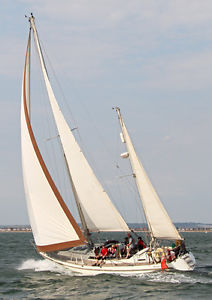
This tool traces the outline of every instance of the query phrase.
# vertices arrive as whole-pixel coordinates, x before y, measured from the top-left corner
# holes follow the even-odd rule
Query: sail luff
[[[26,58],[27,62],[27,68],[26,85],[27,88],[26,89],[27,108],[29,116],[29,120],[30,118],[31,113],[30,100],[30,75],[31,59],[31,41],[30,43],[31,39],[31,29],[30,27],[29,34],[28,43],[27,60]]]
[[[22,162],[24,179],[24,183],[31,225],[37,248],[43,251],[54,251],[59,249],[63,249],[77,245],[82,245],[86,240],[63,200],[52,179],[44,162],[40,152],[31,126],[29,114],[29,102],[27,90],[27,79],[26,78],[29,73],[30,39],[30,33],[29,36],[25,59],[24,71],[22,89],[21,129],[22,147]],[[46,204],[50,203],[50,207]]]
[[[121,127],[123,136],[129,153],[129,158],[136,182],[138,190],[142,203],[147,222],[152,238],[169,239],[181,239],[181,236],[172,222],[160,200],[145,171],[139,159],[138,158],[133,145],[122,117],[119,108],[116,108],[120,122]]]
[[[86,222],[86,225],[90,232],[95,231],[130,231],[126,223],[118,212],[99,182],[90,166],[81,150],[64,117],[57,102],[49,80],[41,50],[33,18],[31,22],[33,30],[36,44],[39,55],[42,70],[53,114],[58,131],[65,156],[67,160],[67,164],[70,172],[72,181],[77,192],[77,201],[78,199]]]

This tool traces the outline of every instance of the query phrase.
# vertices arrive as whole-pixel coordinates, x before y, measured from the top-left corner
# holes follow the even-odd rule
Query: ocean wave
[[[202,276],[202,274],[192,273],[182,274],[178,272],[156,272],[151,273],[146,273],[138,275],[137,276],[137,277],[147,281],[153,282],[170,283],[176,284],[185,283],[189,283],[196,284],[194,283],[207,284],[211,284],[212,282],[212,280]]]
[[[72,272],[57,264],[51,261],[47,260],[42,260],[28,259],[24,261],[23,261],[20,266],[17,267],[18,270],[33,270],[36,272],[44,272],[46,271],[59,273],[69,275],[73,275],[73,272]]]

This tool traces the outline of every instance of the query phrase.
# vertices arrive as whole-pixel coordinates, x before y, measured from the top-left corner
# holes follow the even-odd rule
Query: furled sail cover
[[[182,239],[171,220],[166,211],[159,198],[146,173],[141,163],[138,158],[121,115],[118,107],[116,109],[118,113],[123,134],[129,154],[130,159],[133,172],[135,174],[136,182],[141,199],[148,225],[153,237],[163,239],[168,239],[173,240],[178,239]]]
[[[46,70],[34,22],[32,22],[32,26],[40,60],[44,78],[45,81],[50,102],[62,145],[65,154],[71,177],[77,196],[79,202],[89,231],[129,231],[129,228],[111,201],[96,177],[82,152],[64,117],[57,102],[50,84]]]
[[[22,90],[21,124],[22,164],[25,190],[30,221],[37,249],[44,252],[60,250],[75,246],[84,244],[85,240],[83,235],[64,202],[59,193],[46,167],[39,150],[30,124],[28,100],[29,96],[26,87],[29,65],[29,58],[30,36],[29,38],[25,62]]]

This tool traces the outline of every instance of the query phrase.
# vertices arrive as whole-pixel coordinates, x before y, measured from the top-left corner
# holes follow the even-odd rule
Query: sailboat
[[[122,232],[129,233],[130,229],[125,221],[111,200],[94,173],[68,125],[56,100],[48,75],[33,15],[29,17],[30,27],[25,59],[22,86],[21,131],[22,162],[24,185],[30,222],[37,252],[44,258],[52,261],[77,273],[88,275],[94,275],[103,273],[112,274],[123,274],[127,275],[138,274],[145,272],[160,271],[162,267],[161,260],[165,259],[167,268],[185,271],[193,270],[195,266],[195,258],[190,251],[185,250],[184,241],[169,217],[150,181],[136,153],[123,119],[119,108],[115,107],[121,128],[121,140],[126,145],[127,151],[121,156],[128,158],[131,164],[134,177],[143,207],[150,235],[149,243],[146,248],[134,251],[129,257],[123,256],[109,256],[104,259],[101,264],[97,264],[94,252],[97,246],[101,249],[101,245],[96,245],[92,238],[93,232]],[[31,117],[30,92],[30,76],[31,38],[33,34],[36,47],[38,53],[42,72],[51,108],[63,151],[64,160],[67,167],[69,179],[81,222],[81,229],[76,222],[57,187],[48,169],[38,145],[32,126]],[[167,256],[171,251],[170,247],[161,244],[166,241],[179,243],[178,247],[178,254],[173,248],[171,260]]]

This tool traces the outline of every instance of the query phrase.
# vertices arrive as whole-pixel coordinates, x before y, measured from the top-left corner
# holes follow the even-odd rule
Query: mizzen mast
[[[126,145],[128,151],[130,162],[133,172],[133,176],[135,179],[137,187],[140,197],[149,229],[152,239],[164,239],[173,240],[182,239],[179,233],[174,225],[171,220],[168,214],[158,196],[147,175],[136,153],[128,132],[123,120],[119,107],[115,107],[120,124],[122,132],[122,140]]]

